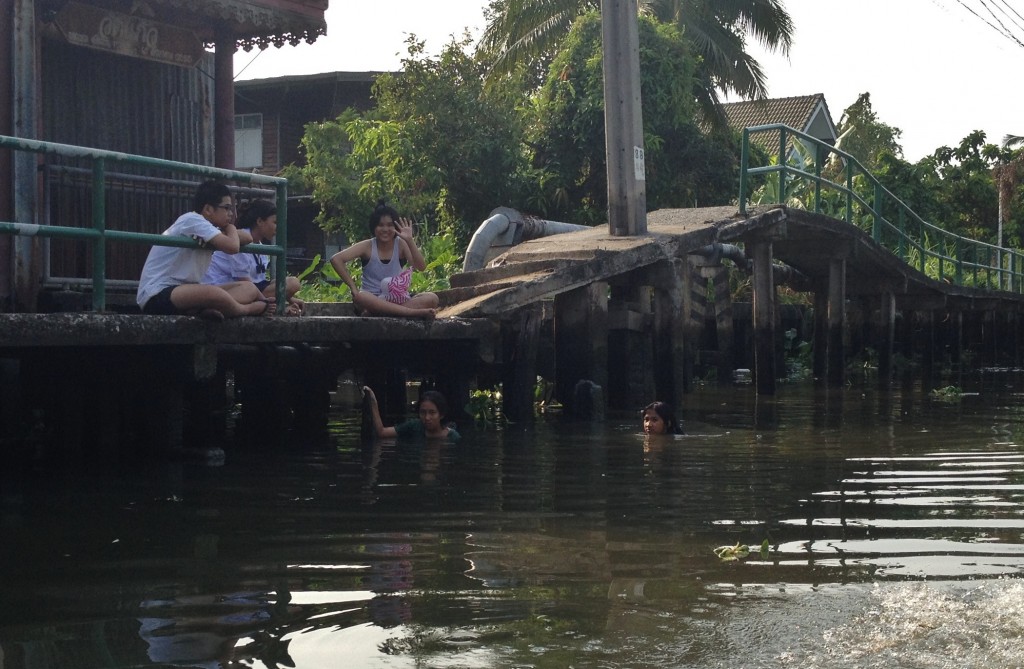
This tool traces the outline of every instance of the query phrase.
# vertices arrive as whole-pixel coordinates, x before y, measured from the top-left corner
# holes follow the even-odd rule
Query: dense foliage
[[[961,252],[967,254],[964,260],[990,264],[998,258],[985,244],[1020,247],[1024,213],[1011,205],[1021,200],[1019,181],[1024,152],[1013,149],[1006,140],[1001,147],[987,142],[984,132],[976,131],[964,138],[956,148],[940,147],[930,155],[913,164],[903,159],[898,140],[901,131],[880,121],[871,107],[869,94],[865,93],[843,114],[838,148],[856,158],[856,163],[833,159],[822,168],[822,175],[833,183],[846,184],[848,180],[863,205],[852,200],[851,221],[870,231],[875,220],[870,208],[875,200],[874,185],[861,166],[897,199],[885,196],[882,214],[896,226],[902,217],[897,204],[901,202],[927,223],[970,241],[954,240],[913,222],[909,214],[902,214],[911,235],[927,252],[911,249],[924,264],[934,263],[933,274],[941,278],[942,271],[935,263],[934,253],[957,257]],[[811,209],[816,206],[820,212],[842,219],[847,216],[848,198],[837,189],[823,188],[819,193],[810,179],[791,178],[787,185],[784,201],[790,206]],[[789,163],[810,174],[816,170],[814,153],[797,144],[794,156],[788,157]],[[773,175],[752,197],[753,202],[779,202],[778,179]],[[1001,204],[997,194],[1001,183],[1005,194]]]
[[[593,11],[577,16],[558,50],[544,64],[543,72],[512,71],[495,80],[484,53],[469,54],[467,40],[451,42],[437,57],[427,57],[422,43],[410,36],[402,74],[380,76],[373,90],[378,104],[370,113],[346,112],[334,120],[308,125],[303,142],[308,164],[288,171],[299,189],[307,189],[322,208],[320,223],[329,231],[343,231],[351,241],[367,237],[366,218],[377,200],[383,198],[416,221],[421,240],[442,236],[454,257],[463,252],[473,230],[498,206],[507,206],[548,219],[599,224],[607,220],[600,15]],[[1019,175],[1024,149],[988,144],[983,133],[972,133],[955,148],[941,147],[917,164],[903,160],[899,131],[877,117],[865,92],[844,112],[840,126],[842,148],[870,168],[882,184],[928,222],[965,236],[994,243],[1000,238],[998,182],[1004,187],[1003,241],[1019,245],[1024,222]],[[721,205],[734,200],[738,189],[738,147],[733,133],[709,132],[700,119],[701,60],[675,23],[644,15],[639,23],[648,209]],[[872,194],[866,178],[858,178],[853,184],[869,201]],[[829,214],[841,215],[846,200],[832,197]],[[441,264],[454,269],[458,265],[449,258]]]
[[[738,151],[734,139],[705,135],[695,123],[697,108],[692,93],[696,62],[676,27],[643,17],[639,20],[641,80],[646,160],[646,196],[648,209],[723,204],[736,196]],[[601,16],[595,11],[578,18],[553,65],[537,99],[533,138],[533,166],[544,176],[546,187],[542,192],[541,213],[551,218],[583,223],[598,223],[606,221],[607,195],[603,99]]]
[[[436,60],[423,56],[423,44],[410,37],[401,75],[382,74],[373,86],[378,107],[363,116],[348,111],[336,120],[308,125],[303,144],[309,164],[301,170],[300,182],[311,185],[313,195],[322,208],[320,223],[326,230],[342,230],[351,241],[367,237],[365,221],[377,200],[384,198],[404,215],[412,216],[427,232],[451,231],[463,245],[471,231],[499,204],[521,201],[527,184],[521,112],[503,90],[483,88],[483,67],[465,51],[466,43],[451,43]]]
[[[719,100],[720,91],[746,98],[763,98],[767,96],[767,84],[759,63],[746,51],[746,39],[752,37],[768,50],[788,54],[794,25],[780,0],[638,0],[637,7],[640,14],[667,25],[675,26],[697,58],[692,93],[706,124],[722,128],[726,126]],[[488,24],[481,42],[481,53],[490,64],[492,77],[499,77],[510,72],[525,72],[541,80],[546,66],[564,48],[563,41],[579,16],[599,10],[601,6],[600,0],[491,0],[487,10]]]

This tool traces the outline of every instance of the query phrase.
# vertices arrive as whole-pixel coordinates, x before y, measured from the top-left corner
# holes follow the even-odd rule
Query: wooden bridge
[[[92,228],[0,222],[0,233],[20,235],[19,245],[37,235],[84,240],[92,248],[93,312],[0,314],[0,443],[54,443],[65,449],[110,448],[135,441],[179,448],[221,431],[234,399],[263,431],[278,426],[325,428],[331,393],[343,378],[375,386],[385,411],[405,409],[407,379],[442,389],[456,409],[466,405],[471,389],[502,386],[506,415],[513,420],[530,420],[538,377],[554,382],[555,394],[569,412],[581,414],[609,408],[637,408],[656,398],[679,406],[698,376],[727,381],[738,368],[749,368],[759,394],[772,395],[784,371],[786,347],[800,340],[811,344],[813,377],[820,383],[843,386],[850,361],[876,365],[879,384],[890,385],[898,359],[927,384],[938,366],[962,370],[967,351],[974,366],[1022,366],[1021,314],[1024,303],[1024,254],[961,238],[928,225],[875,182],[871,201],[852,188],[856,159],[825,145],[811,152],[821,162],[830,151],[846,161],[836,183],[826,182],[822,164],[748,167],[749,132],[775,132],[783,151],[789,134],[801,141],[817,141],[782,126],[745,129],[738,207],[652,211],[644,236],[613,236],[603,226],[534,239],[503,250],[485,268],[454,276],[435,322],[353,316],[350,305],[309,305],[309,316],[205,322],[195,318],[110,314],[105,306],[103,258],[108,240],[179,245],[193,243],[149,233],[106,230],[105,208],[92,206]],[[279,200],[286,197],[287,183],[280,179],[68,147],[0,137],[11,148],[95,159],[92,202],[104,201],[104,161],[126,161],[278,189]],[[778,205],[750,207],[747,194],[754,179],[762,179],[788,202],[794,199],[794,186],[804,187],[807,210]],[[779,301],[780,286],[811,296],[812,309],[802,311]],[[839,191],[829,206],[846,220],[821,215],[825,186]],[[750,301],[733,303],[732,284],[748,282]],[[285,243],[260,249],[283,259]]]
[[[558,395],[571,401],[573,386],[582,378],[608,389],[608,396],[616,406],[634,406],[650,396],[676,402],[693,384],[693,372],[708,317],[704,296],[712,291],[718,337],[717,368],[727,374],[735,368],[733,320],[728,284],[728,272],[749,276],[752,284],[753,376],[759,393],[772,394],[781,372],[782,342],[777,285],[813,295],[813,376],[832,385],[844,385],[847,361],[870,348],[877,357],[879,383],[887,386],[892,380],[894,352],[918,361],[929,371],[940,354],[949,354],[955,364],[963,348],[971,346],[982,364],[1019,365],[1021,353],[1019,320],[1024,297],[1018,292],[969,287],[931,278],[905,263],[859,227],[812,212],[776,206],[741,214],[734,208],[663,210],[648,214],[648,236],[615,238],[598,229],[546,237],[516,246],[498,258],[488,269],[454,277],[445,316],[497,318],[507,322],[513,317],[521,348],[515,362],[528,368],[533,355],[532,328],[540,332],[545,318],[552,319]]]
[[[113,445],[133,436],[180,446],[216,429],[228,403],[224,384],[231,378],[244,410],[264,427],[287,424],[322,425],[330,396],[342,374],[383,389],[393,408],[404,405],[405,380],[416,379],[444,390],[456,406],[463,406],[471,388],[503,385],[506,412],[517,421],[531,417],[537,375],[555,381],[556,395],[570,411],[580,409],[578,386],[603,389],[600,401],[615,407],[638,407],[656,397],[680,405],[696,374],[717,368],[720,379],[750,359],[758,393],[773,394],[780,373],[783,343],[778,285],[813,293],[813,326],[800,328],[813,341],[815,378],[833,385],[844,384],[847,361],[869,348],[876,352],[880,384],[891,383],[894,352],[919,363],[924,371],[941,361],[954,363],[970,347],[978,364],[1021,365],[1020,318],[1024,297],[1014,292],[966,287],[930,278],[906,264],[857,227],[815,213],[776,206],[741,214],[734,208],[663,210],[649,214],[647,236],[613,237],[600,228],[545,237],[511,247],[486,268],[452,277],[452,289],[441,294],[443,307],[436,322],[345,316],[348,305],[309,305],[313,315],[300,318],[241,319],[211,324],[196,318],[87,313],[0,315],[0,358],[6,378],[2,421],[10,439],[24,435],[25,421],[38,419],[46,436],[62,444]],[[738,337],[728,282],[730,273],[752,279],[752,332]],[[718,349],[708,351],[709,322]]]

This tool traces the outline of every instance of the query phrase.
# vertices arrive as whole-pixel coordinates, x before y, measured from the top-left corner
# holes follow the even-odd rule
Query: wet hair
[[[376,228],[383,216],[389,216],[394,224],[398,224],[399,216],[396,210],[392,207],[386,204],[384,199],[380,199],[369,218],[369,230],[372,237]]]
[[[666,434],[681,434],[681,427],[674,414],[672,407],[667,403],[660,401],[654,401],[641,410],[641,417],[649,411],[653,411],[659,416],[666,426]]]
[[[417,403],[417,414],[423,401],[429,401],[435,405],[439,413],[442,420],[448,419],[448,407],[446,399],[440,392],[433,390],[427,390],[422,393]]]
[[[211,180],[201,183],[198,187],[193,198],[193,212],[201,214],[206,205],[215,206],[219,205],[225,196],[232,197],[230,189],[224,184],[218,181]]]
[[[241,228],[252,229],[256,224],[258,220],[268,218],[277,214],[277,209],[276,204],[269,200],[259,198],[250,201],[242,206],[239,214],[237,227]]]

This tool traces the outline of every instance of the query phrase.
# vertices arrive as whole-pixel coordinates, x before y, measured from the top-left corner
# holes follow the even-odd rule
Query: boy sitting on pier
[[[234,225],[235,207],[231,193],[227,186],[215,181],[206,181],[198,187],[193,200],[193,211],[183,214],[162,235],[185,236],[199,241],[202,248],[152,246],[142,271],[136,300],[144,314],[175,315],[195,315],[212,320],[267,313],[270,303],[252,282],[236,282],[220,285],[205,285],[200,283],[210,263],[214,250],[236,255],[241,246],[253,241],[248,232],[237,230]]]

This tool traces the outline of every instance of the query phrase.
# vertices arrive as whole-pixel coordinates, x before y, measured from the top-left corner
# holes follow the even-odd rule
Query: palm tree
[[[677,24],[702,60],[698,69],[699,85],[695,92],[706,119],[719,127],[724,123],[718,91],[755,99],[767,97],[766,81],[761,65],[744,50],[747,35],[752,36],[768,49],[788,54],[792,41],[793,24],[780,0],[638,0],[638,10],[660,21]],[[600,0],[491,0],[490,22],[481,39],[481,49],[493,55],[492,75],[506,74],[531,60],[548,58],[568,32],[574,20],[581,14],[600,7]]]
[[[1004,212],[1007,216],[1010,211],[1013,194],[1017,184],[1017,177],[1019,169],[1024,163],[1024,156],[1019,155],[1015,158],[1007,161],[1002,157],[994,170],[997,183],[998,201],[998,219],[997,246],[1002,247]],[[1003,149],[1008,149],[1014,146],[1024,144],[1024,136],[1019,136],[1007,134],[1003,138],[1001,145]]]

